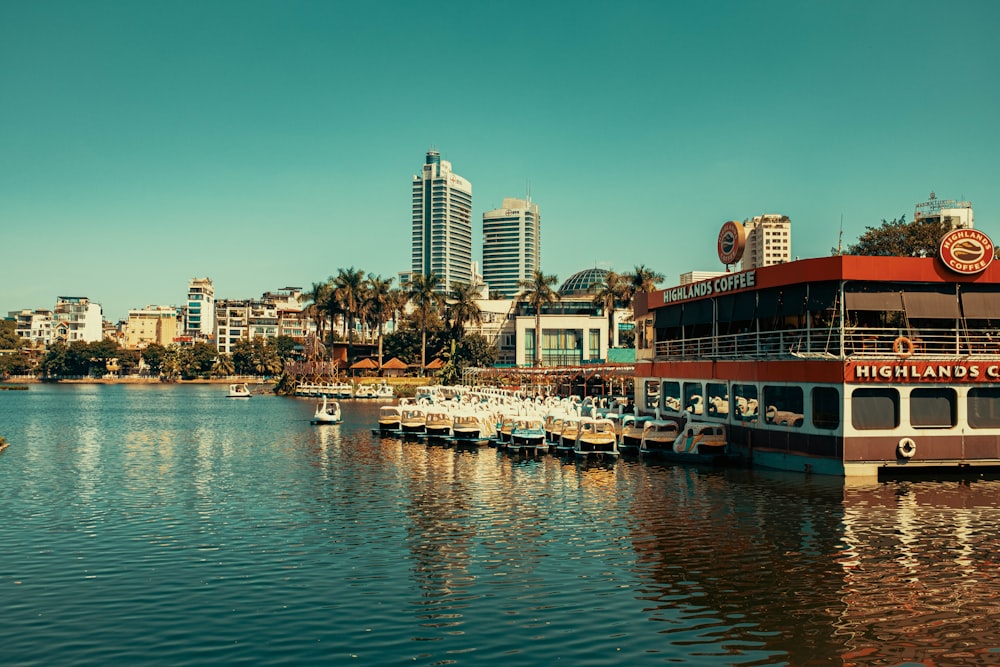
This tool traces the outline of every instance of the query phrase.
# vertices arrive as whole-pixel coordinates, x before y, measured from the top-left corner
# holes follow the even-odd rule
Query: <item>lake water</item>
[[[908,481],[849,487],[840,479],[678,467],[637,461],[584,465],[552,457],[518,461],[490,447],[471,452],[371,435],[379,402],[343,401],[343,425],[311,426],[312,401],[271,396],[228,400],[223,385],[32,385],[29,391],[0,392],[0,433],[12,444],[0,457],[0,665],[792,665],[983,665],[1000,663],[1000,481],[982,478]]]

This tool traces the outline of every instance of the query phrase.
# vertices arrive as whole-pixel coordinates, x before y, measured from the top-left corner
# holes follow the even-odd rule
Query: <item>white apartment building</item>
[[[186,335],[196,339],[210,339],[215,333],[215,296],[213,282],[208,278],[194,278],[189,282],[183,328]]]
[[[725,275],[727,273],[723,271],[691,271],[686,273],[681,274],[679,284],[682,285],[690,284],[704,280]]]
[[[87,297],[59,296],[53,314],[53,339],[68,343],[77,341],[94,342],[102,340],[103,334],[103,316],[101,304],[91,302]]]
[[[974,229],[974,212],[970,201],[959,201],[952,199],[941,200],[937,198],[935,193],[931,192],[928,201],[915,204],[914,221],[933,222],[945,222],[949,224],[951,229],[962,228]]]
[[[48,346],[52,341],[53,330],[52,325],[53,315],[52,311],[43,309],[34,310],[28,309],[23,309],[19,311],[8,311],[8,318],[15,321],[15,335],[34,345]]]
[[[241,340],[251,340],[255,338],[277,338],[279,329],[278,310],[274,302],[262,299],[242,299],[236,300],[218,299],[216,303],[215,319],[216,323],[216,345],[220,352],[231,354],[235,345]]]
[[[532,277],[535,271],[540,270],[540,215],[538,205],[528,199],[504,198],[501,208],[483,213],[483,278],[490,290],[505,298],[513,298],[520,292],[519,283]]]
[[[776,214],[766,214],[751,218],[743,222],[746,232],[746,244],[742,262],[742,270],[748,270],[791,261],[791,225],[790,220],[787,216]]]
[[[451,163],[441,159],[438,151],[432,150],[427,153],[421,173],[413,177],[412,190],[412,219],[411,274],[436,275],[440,278],[439,292],[448,292],[454,282],[472,284],[472,187],[469,181],[452,172]]]

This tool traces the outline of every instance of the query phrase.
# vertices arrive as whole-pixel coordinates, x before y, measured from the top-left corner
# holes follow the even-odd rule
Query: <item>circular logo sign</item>
[[[734,221],[728,221],[721,228],[718,239],[718,255],[721,262],[727,265],[736,263],[742,257],[746,240],[744,227],[741,223]]]
[[[939,257],[946,266],[953,271],[964,274],[974,274],[983,271],[994,260],[995,248],[989,237],[981,232],[971,229],[955,229],[948,233],[942,238],[939,249]]]

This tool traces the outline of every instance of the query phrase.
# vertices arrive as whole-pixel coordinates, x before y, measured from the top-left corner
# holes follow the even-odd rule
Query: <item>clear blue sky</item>
[[[562,280],[593,265],[625,272],[642,263],[665,274],[670,285],[688,270],[719,270],[715,245],[721,223],[766,212],[791,217],[794,256],[826,256],[836,244],[842,217],[845,242],[853,242],[866,226],[905,214],[930,194],[973,202],[977,227],[1000,240],[1000,1],[846,1],[396,2],[277,1],[79,2],[0,0],[0,316],[20,308],[52,308],[58,295],[88,296],[114,321],[147,304],[182,305],[190,278],[211,277],[219,298],[247,298],[287,286],[309,287],[350,266],[387,277],[409,269],[411,181],[432,146],[473,184],[475,254],[481,262],[481,218],[508,196],[523,197],[528,183],[542,214],[542,269]]]

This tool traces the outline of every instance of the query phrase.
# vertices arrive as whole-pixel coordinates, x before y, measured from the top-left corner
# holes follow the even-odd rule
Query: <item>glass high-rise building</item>
[[[469,181],[452,172],[451,163],[441,159],[438,151],[432,150],[427,153],[421,173],[413,177],[411,274],[436,275],[440,278],[439,291],[447,292],[455,282],[470,284],[472,280],[472,187]]]
[[[483,213],[483,278],[492,293],[498,293],[504,298],[515,298],[520,291],[519,281],[532,279],[535,271],[540,270],[540,218],[538,205],[528,200],[504,197],[501,208]]]

